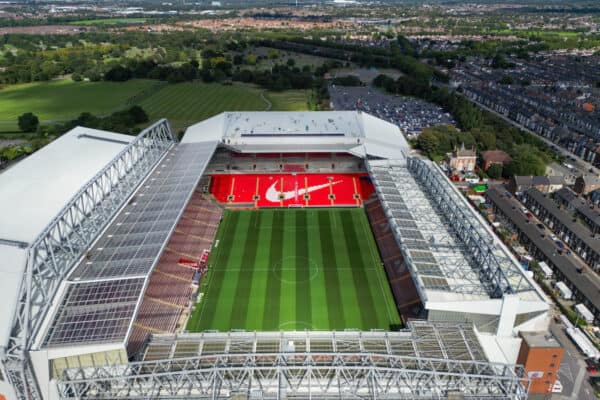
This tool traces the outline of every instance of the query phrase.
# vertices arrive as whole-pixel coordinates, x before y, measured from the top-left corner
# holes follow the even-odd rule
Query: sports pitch
[[[359,208],[289,209],[226,210],[208,263],[210,267],[201,287],[202,298],[195,308],[186,329],[193,332],[209,330],[225,331],[243,329],[248,331],[299,330],[386,329],[393,329],[401,323],[364,210]]]

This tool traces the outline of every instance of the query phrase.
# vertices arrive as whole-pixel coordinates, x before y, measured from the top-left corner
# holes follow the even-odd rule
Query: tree
[[[30,112],[25,113],[18,117],[18,125],[20,129],[24,132],[34,132],[37,128],[39,124],[39,120],[37,116]]]
[[[513,146],[513,149],[510,154],[512,158],[512,162],[505,167],[502,174],[506,177],[510,177],[516,175],[530,175],[539,176],[544,175],[546,169],[544,161],[540,156],[540,152],[535,148],[528,144]]]
[[[253,54],[249,54],[247,57],[247,63],[250,65],[255,65],[257,62],[257,56]]]
[[[271,59],[275,59],[279,58],[279,51],[275,49],[270,49],[268,52],[268,57]]]
[[[417,137],[417,143],[418,147],[428,155],[432,155],[436,152],[439,145],[438,139],[432,131],[425,130]]]
[[[502,175],[503,169],[502,164],[499,164],[495,163],[490,165],[486,172],[488,176],[492,179],[498,179],[502,177]]]
[[[128,111],[129,114],[132,118],[135,124],[137,124],[144,123],[149,121],[149,118],[147,114],[143,108],[138,105],[133,105]]]
[[[105,80],[110,81],[120,81],[118,82],[126,81],[132,78],[132,72],[128,68],[118,65],[106,72],[105,76]]]

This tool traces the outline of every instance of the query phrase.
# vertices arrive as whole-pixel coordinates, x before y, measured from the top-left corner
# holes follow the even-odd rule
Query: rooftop
[[[431,162],[410,157],[408,164],[413,165],[414,169],[404,161],[387,160],[369,162],[369,170],[383,205],[393,225],[396,236],[414,275],[422,295],[428,301],[436,302],[470,300],[482,300],[500,297],[503,292],[518,293],[523,300],[544,301],[537,288],[526,278],[512,255],[489,230],[485,224],[450,183]],[[460,219],[469,223],[469,229],[464,230],[463,234],[477,234],[481,238],[476,241],[490,243],[484,254],[492,254],[494,267],[500,266],[499,281],[481,278],[486,275],[478,272],[478,268],[485,268],[473,260],[471,256],[473,250],[466,246],[457,231],[450,208],[463,214]],[[448,197],[444,202],[444,211],[439,210],[440,205],[434,200],[439,194],[433,197],[429,191],[430,186],[438,190],[443,190]],[[425,183],[418,178],[426,172],[417,172],[418,164],[437,178]],[[449,202],[455,202],[451,208]]]
[[[530,348],[560,348],[561,346],[553,336],[547,332],[520,332],[520,335]]]
[[[481,152],[481,156],[484,161],[488,162],[503,163],[507,163],[511,161],[511,157],[505,152],[501,150],[489,150]]]
[[[545,209],[549,213],[557,219],[562,224],[566,227],[578,238],[594,251],[600,254],[600,240],[593,236],[592,232],[576,220],[567,212],[559,208],[555,202],[535,188],[530,188],[525,193],[526,195],[531,197]]]
[[[180,215],[202,175],[216,147],[216,141],[203,143],[182,144],[171,149],[91,248],[87,251],[86,256],[73,270],[67,278],[65,293],[47,331],[43,344],[48,347],[79,343],[124,342],[143,292],[144,283],[161,253]]]
[[[409,151],[408,145],[400,129],[395,125],[360,111],[322,111],[320,112],[225,112],[189,127],[181,142],[188,143],[206,140],[217,140],[236,151],[253,153],[270,152],[297,152],[299,145],[306,152],[348,152],[363,158],[368,155],[379,158],[405,158]]]
[[[0,174],[0,208],[3,214],[0,226],[0,238],[28,243],[32,243],[48,224],[78,191],[86,183],[116,156],[135,137],[121,134],[81,127],[76,127],[36,152]]]
[[[600,177],[599,177],[595,175],[591,175],[587,174],[588,175],[583,175],[579,178],[577,179],[582,179],[585,185],[600,185]]]
[[[0,347],[7,342],[13,322],[13,316],[17,307],[19,295],[28,256],[29,247],[77,192],[132,141],[134,137],[116,133],[80,127],[76,127],[36,152],[0,174],[0,208],[2,212],[0,228],[0,291],[3,295],[3,300],[0,305]]]
[[[502,191],[495,187],[491,187],[486,193],[487,198],[491,201],[519,228],[540,251],[549,262],[553,264],[557,270],[571,282],[583,296],[587,298],[596,309],[600,310],[600,279],[595,273],[579,273],[578,270],[582,267],[576,264],[569,256],[560,254],[555,250],[556,246],[549,237],[542,237],[537,227],[529,222],[524,214],[519,211],[519,204],[516,200],[507,198]]]

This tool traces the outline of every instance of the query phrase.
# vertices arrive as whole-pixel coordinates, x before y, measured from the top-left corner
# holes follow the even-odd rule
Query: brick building
[[[452,153],[447,153],[447,159],[451,170],[455,171],[470,172],[475,169],[476,161],[476,151],[473,149],[466,149],[463,143],[460,148],[455,148]]]
[[[548,332],[520,332],[519,336],[523,339],[517,360],[517,363],[524,366],[525,371],[531,380],[530,393],[551,393],[554,384],[556,380],[563,355],[563,349],[557,341]]]
[[[481,152],[481,156],[483,164],[483,168],[486,172],[490,166],[496,164],[504,166],[508,164],[512,161],[511,157],[505,152],[501,150],[489,150]]]

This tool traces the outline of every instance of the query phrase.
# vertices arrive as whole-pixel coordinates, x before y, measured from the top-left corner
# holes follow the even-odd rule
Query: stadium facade
[[[408,145],[398,127],[362,112],[238,112],[224,113],[189,127],[180,143],[175,139],[166,120],[158,121],[136,137],[77,127],[0,175],[0,208],[4,211],[0,225],[0,287],[5,298],[0,307],[1,391],[20,399],[92,398],[374,398],[442,398],[458,393],[467,398],[526,398],[528,382],[515,362],[520,344],[516,332],[545,330],[548,325],[548,303],[544,296],[486,224],[433,163],[410,154]],[[168,270],[168,253],[176,246],[190,247],[214,239],[214,230],[202,236],[183,216],[192,211],[200,215],[211,206],[203,197],[211,173],[225,170],[239,172],[273,168],[282,171],[281,159],[298,157],[299,152],[322,172],[359,169],[369,174],[376,192],[362,205],[366,208],[405,328],[397,332],[229,332],[184,333],[180,321],[189,302],[190,284],[184,284],[178,299],[174,287],[195,273],[178,278],[178,268]],[[152,279],[158,272],[169,289],[148,305],[146,291],[155,290]],[[238,154],[277,154],[279,161],[260,164],[231,156]]]

